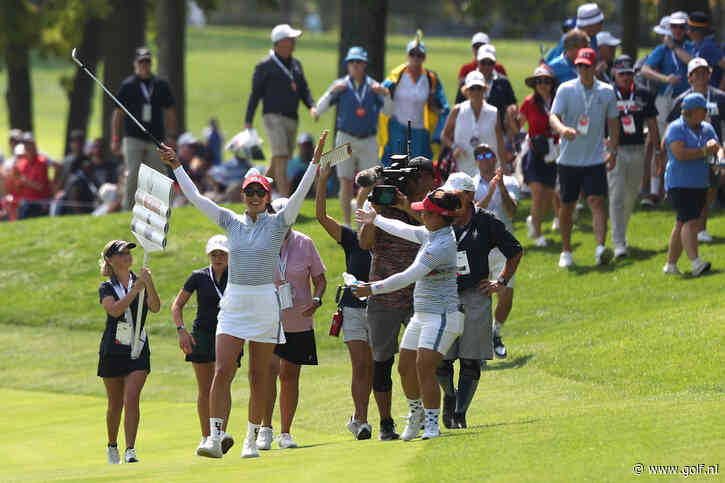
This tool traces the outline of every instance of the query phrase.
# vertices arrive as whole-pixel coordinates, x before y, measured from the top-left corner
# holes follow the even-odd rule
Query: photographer
[[[393,440],[399,438],[391,415],[392,381],[391,375],[395,354],[398,350],[398,338],[401,324],[406,325],[412,315],[413,297],[412,287],[407,287],[393,293],[373,296],[368,299],[367,313],[370,342],[374,360],[373,379],[373,391],[380,415],[380,440]],[[372,250],[370,277],[371,282],[379,281],[404,270],[412,263],[419,248],[417,244],[398,238],[383,231],[370,224],[365,224],[360,228],[359,241],[361,250]],[[410,161],[406,167],[413,169],[411,173],[402,177],[403,181],[399,186],[402,193],[411,201],[420,201],[433,186],[433,164],[428,158],[418,157]],[[401,204],[378,205],[374,200],[373,206],[377,212],[388,218],[395,219],[410,224],[420,224],[419,219],[404,200]],[[359,185],[366,177],[371,184],[375,183],[378,170],[371,175],[369,171],[360,173],[357,179]]]
[[[516,239],[506,228],[505,224],[489,212],[473,204],[476,186],[472,178],[464,173],[453,173],[442,189],[455,193],[462,200],[462,208],[456,212],[456,218],[453,225],[458,247],[458,275],[457,280],[459,301],[464,307],[465,316],[463,333],[453,344],[436,371],[441,387],[444,392],[442,421],[447,428],[466,428],[466,412],[476,390],[480,376],[481,361],[493,358],[491,293],[501,293],[512,279],[522,256],[522,247]],[[489,254],[497,248],[506,259],[502,269],[496,275],[496,281],[489,281]],[[453,381],[453,361],[460,359],[459,381],[457,391]]]

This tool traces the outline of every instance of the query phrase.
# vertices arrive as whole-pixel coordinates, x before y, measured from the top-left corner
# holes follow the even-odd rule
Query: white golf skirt
[[[221,301],[216,334],[226,334],[238,338],[250,341],[269,343],[282,343],[286,342],[280,318],[280,307],[275,286],[270,284],[255,286],[239,285],[228,283]]]

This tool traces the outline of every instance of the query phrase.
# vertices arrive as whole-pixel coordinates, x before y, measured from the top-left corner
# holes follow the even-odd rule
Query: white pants
[[[609,215],[611,222],[611,235],[613,246],[622,248],[626,247],[626,236],[627,226],[635,206],[644,170],[644,144],[635,146],[619,146],[615,168],[607,174],[609,203]]]
[[[267,284],[258,286],[240,285],[228,283],[221,301],[216,334],[226,334],[241,339],[258,342],[284,344],[286,340],[280,319],[280,306],[274,284]]]
[[[446,354],[457,337],[463,332],[464,316],[460,311],[455,311],[443,314],[423,313],[415,312],[407,326],[402,338],[400,349],[416,350],[419,348],[424,348],[437,351],[444,355]]]

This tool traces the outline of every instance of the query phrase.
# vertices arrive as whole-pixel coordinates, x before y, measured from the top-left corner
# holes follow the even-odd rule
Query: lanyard
[[[628,101],[628,102],[624,107],[624,116],[628,115],[628,109],[626,106],[631,104],[634,99],[635,88],[632,88]],[[623,100],[620,89],[617,87],[615,91],[619,100]]]
[[[149,104],[151,101],[151,97],[153,94],[154,87],[153,85],[153,81],[149,84],[151,84],[151,90],[148,89],[145,82],[142,80],[140,80],[140,88],[143,95]]]
[[[289,247],[288,245],[286,250],[281,249],[280,254],[279,271],[281,280],[284,281],[286,280],[286,268],[288,263]],[[283,254],[284,252],[284,256],[282,256]]]
[[[294,82],[294,77],[292,71],[285,66],[279,59],[276,55],[273,50],[270,50],[270,55],[271,57],[274,61],[287,76]]]
[[[596,78],[594,84],[591,89],[591,93],[588,99],[583,85],[580,79],[577,85],[577,89],[581,92],[584,102],[584,116],[588,116],[591,105],[594,97],[596,93],[595,91],[596,85]]]
[[[215,279],[213,275],[212,267],[211,264],[208,268],[208,272],[211,279],[213,283],[215,289],[218,295],[219,299],[223,299],[223,291],[221,291],[215,280]]]
[[[348,75],[346,79],[347,80],[347,84],[357,100],[360,105],[362,105],[364,99],[367,92],[368,84],[367,79],[367,75],[363,82],[363,86],[360,94],[358,94],[358,90],[355,87],[349,75]]]
[[[128,287],[124,287],[117,278],[117,283],[112,283],[112,286],[119,300],[126,296],[131,289],[133,282],[133,278],[129,273],[129,278]],[[131,312],[131,304],[129,304],[125,310],[124,314],[125,316],[125,321],[128,323],[135,324]]]
[[[488,100],[491,94],[493,87],[494,81],[499,77],[494,65],[494,69],[492,72],[492,77],[490,81],[484,79],[486,86],[486,88],[484,94],[484,100]]]

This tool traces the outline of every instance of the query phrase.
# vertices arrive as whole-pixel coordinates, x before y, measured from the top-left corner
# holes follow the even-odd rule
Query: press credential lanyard
[[[294,78],[293,74],[290,69],[287,68],[279,59],[276,55],[273,50],[270,50],[270,55],[271,57],[274,61],[287,76],[289,77],[293,84],[294,84]]]
[[[286,282],[286,269],[288,261],[289,250],[289,246],[287,246],[286,249],[282,249],[280,254],[281,258],[279,263],[279,267],[280,277],[282,282]],[[285,254],[282,258],[282,251]]]
[[[367,91],[368,86],[368,82],[367,75],[363,82],[363,86],[360,94],[355,87],[353,82],[349,75],[347,77],[347,84],[350,89],[353,93],[359,104],[361,107]]]
[[[581,93],[584,101],[584,115],[588,118],[588,114],[595,94],[596,94],[595,90],[596,86],[596,80],[591,88],[591,92],[588,99],[587,98],[586,92],[583,85],[580,79],[577,85],[578,89]]]
[[[112,286],[119,300],[126,296],[131,289],[133,281],[133,276],[129,275],[128,287],[124,287],[119,280],[118,283],[113,283]],[[125,318],[126,322],[130,324],[134,323],[130,307],[132,307],[130,303],[125,310]]]
[[[211,279],[213,283],[215,289],[218,295],[220,300],[221,300],[223,296],[223,292],[222,292],[217,284],[213,275],[212,267],[211,264],[208,268],[208,272]]]
[[[631,104],[634,99],[634,93],[635,89],[632,89],[627,104],[624,105],[624,116],[628,115],[628,108],[627,106],[631,105]],[[619,88],[615,89],[618,99],[623,101],[624,100],[621,94],[621,92]]]
[[[151,87],[150,91],[143,80],[140,80],[140,88],[142,93],[144,97],[148,103],[151,103],[151,97],[153,93],[154,88],[152,79],[150,83]]]

